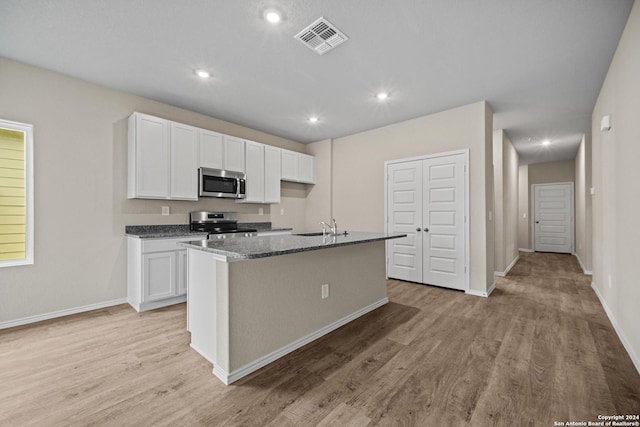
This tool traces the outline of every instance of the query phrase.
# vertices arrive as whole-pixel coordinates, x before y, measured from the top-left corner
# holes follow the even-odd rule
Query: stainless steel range
[[[257,230],[248,228],[239,228],[237,221],[237,213],[233,212],[210,212],[200,211],[200,212],[190,212],[190,227],[192,231],[207,232],[209,240],[222,239],[238,237],[249,237],[257,235]]]

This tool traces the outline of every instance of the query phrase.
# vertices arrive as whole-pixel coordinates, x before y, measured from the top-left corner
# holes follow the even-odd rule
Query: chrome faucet
[[[323,236],[327,234],[326,228],[329,228],[330,232],[330,234],[335,235],[337,234],[337,224],[335,219],[336,218],[332,219],[332,226],[323,221],[319,223],[322,224],[323,228]]]

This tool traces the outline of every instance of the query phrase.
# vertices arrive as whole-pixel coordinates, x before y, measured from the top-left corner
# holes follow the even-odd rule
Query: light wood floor
[[[211,374],[212,366],[189,348],[189,335],[185,330],[185,304],[140,314],[124,305],[0,332],[0,425],[5,426],[143,426],[154,425],[357,426],[378,425],[455,426],[553,426],[555,421],[589,421],[601,415],[640,414],[640,378],[590,287],[590,277],[581,274],[575,258],[565,255],[522,253],[520,261],[506,278],[497,278],[497,288],[488,300],[443,289],[390,280],[388,284],[390,303],[228,387]]]

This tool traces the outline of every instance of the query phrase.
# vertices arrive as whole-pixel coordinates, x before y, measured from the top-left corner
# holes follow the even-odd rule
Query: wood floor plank
[[[445,289],[394,280],[387,281],[390,303],[226,387],[212,373],[212,366],[189,347],[185,303],[141,314],[123,305],[0,331],[0,426],[253,426],[294,427],[324,425],[365,426],[527,426],[552,426],[554,421],[595,420],[598,414],[640,414],[640,376],[624,348],[574,257],[568,255],[525,253],[506,277],[496,277],[496,289],[489,298],[480,298]]]

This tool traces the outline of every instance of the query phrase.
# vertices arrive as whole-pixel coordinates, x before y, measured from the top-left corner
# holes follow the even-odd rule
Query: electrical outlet
[[[323,284],[322,287],[322,299],[325,299],[329,297],[329,284]]]
[[[170,214],[170,207],[168,206],[162,206],[161,209],[161,214],[164,216],[169,216]]]
[[[259,213],[258,211],[259,216],[263,216],[264,214],[264,210],[263,208],[259,208]]]
[[[280,214],[281,216],[285,215],[285,211],[284,209],[280,209]]]

